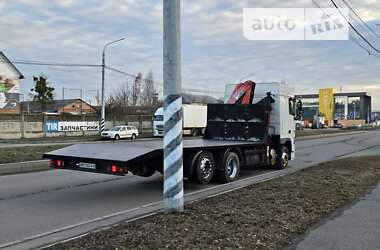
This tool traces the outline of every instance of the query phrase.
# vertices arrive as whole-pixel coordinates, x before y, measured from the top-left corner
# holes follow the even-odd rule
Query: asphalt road
[[[162,197],[162,177],[158,175],[148,178],[144,178],[132,176],[118,177],[96,174],[57,170],[18,175],[0,176],[0,248],[5,247],[18,249],[35,247],[48,241],[53,241],[64,237],[64,232],[72,231],[66,237],[81,233],[101,226],[100,222],[112,218],[117,222],[117,220],[126,219],[117,216],[129,213],[139,215],[138,211],[160,201]],[[276,171],[264,169],[249,170],[242,173],[242,179],[257,175],[257,179],[268,178],[268,173],[273,178],[317,163],[343,157],[347,157],[355,155],[380,155],[380,131],[369,131],[369,132],[326,138],[300,141],[296,142],[297,152],[297,159],[291,162],[291,167],[284,171]],[[208,189],[212,188],[215,184],[204,186],[189,183],[185,183],[185,191],[187,195],[193,194],[206,195]]]
[[[360,199],[360,201],[347,209],[341,211],[333,218],[313,230],[306,235],[305,239],[292,249],[300,250],[306,249],[315,250],[332,250],[336,249],[355,250],[359,249],[366,250],[379,249],[380,221],[379,205],[380,201],[380,184],[373,191]]]

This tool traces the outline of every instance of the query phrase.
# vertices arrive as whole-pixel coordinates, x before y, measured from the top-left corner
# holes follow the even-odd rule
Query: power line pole
[[[182,90],[181,81],[181,49],[180,26],[180,0],[163,0],[163,65],[164,87],[164,168],[164,201],[165,205],[164,209],[166,213],[177,212],[183,212],[183,197],[184,193],[183,188],[183,154],[182,131],[182,99],[181,94]]]

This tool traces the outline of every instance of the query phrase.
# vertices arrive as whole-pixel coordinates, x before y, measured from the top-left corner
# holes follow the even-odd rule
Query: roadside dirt
[[[133,222],[122,224],[101,232],[93,233],[81,238],[52,247],[51,249],[280,249],[288,245],[298,236],[306,232],[308,228],[333,212],[338,208],[351,203],[380,181],[380,157],[366,157],[364,158],[346,159],[323,164],[283,177],[191,204],[187,205],[183,214],[160,214]]]

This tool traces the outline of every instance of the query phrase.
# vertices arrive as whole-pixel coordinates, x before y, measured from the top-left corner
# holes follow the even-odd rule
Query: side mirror
[[[298,119],[296,120],[302,120],[303,114],[303,107],[302,102],[303,101],[299,100],[296,102],[295,109],[296,109],[295,112],[296,116],[294,117]]]

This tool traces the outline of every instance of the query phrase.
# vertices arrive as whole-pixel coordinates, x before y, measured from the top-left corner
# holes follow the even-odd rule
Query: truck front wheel
[[[214,159],[212,153],[208,152],[209,151],[205,151],[201,153],[200,154],[195,162],[194,171],[194,176],[193,176],[195,181],[201,184],[206,184],[210,182],[213,177],[214,173],[215,166]]]
[[[277,169],[284,169],[288,167],[290,157],[288,148],[282,145],[281,150],[276,151],[275,149],[271,149],[270,154],[270,161],[271,165],[275,167]]]
[[[216,176],[218,181],[225,183],[232,182],[236,180],[238,178],[240,170],[240,161],[239,157],[236,153],[232,152],[226,152],[223,157],[222,164],[222,168],[218,170],[217,169]]]

